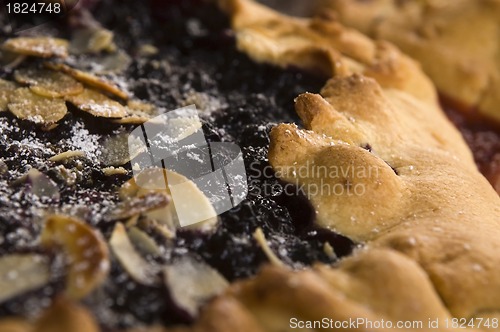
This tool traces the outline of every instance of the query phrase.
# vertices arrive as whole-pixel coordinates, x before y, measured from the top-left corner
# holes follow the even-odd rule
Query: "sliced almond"
[[[145,195],[138,197],[133,197],[122,202],[116,207],[112,213],[108,214],[105,218],[105,220],[110,221],[128,219],[133,216],[148,212],[149,211],[165,207],[169,204],[170,198],[167,194],[151,192]]]
[[[86,72],[70,67],[67,65],[59,63],[45,63],[46,67],[55,70],[60,71],[66,74],[71,76],[75,79],[90,86],[98,89],[115,96],[125,100],[129,98],[128,94],[122,90],[113,83],[107,80]]]
[[[50,263],[45,257],[37,254],[14,254],[0,257],[0,303],[31,290],[39,288],[48,283],[50,279]]]
[[[46,175],[35,168],[31,168],[26,174],[14,181],[14,183],[27,183],[30,185],[30,189],[31,193],[39,197],[45,197],[54,199],[58,199],[60,197],[60,193],[58,188],[56,184]]]
[[[159,256],[162,252],[158,245],[148,234],[137,227],[133,226],[128,230],[128,234],[131,241],[138,250],[142,253],[148,255]]]
[[[24,55],[46,58],[53,57],[67,57],[69,44],[66,40],[57,38],[47,37],[19,37],[15,38],[12,38],[5,41],[2,46],[3,49],[12,52]]]
[[[28,88],[18,88],[10,94],[10,100],[8,106],[9,111],[15,115],[18,118],[22,120],[27,120],[36,123],[36,124],[47,125],[55,123],[62,119],[67,114],[67,109],[64,100],[55,98],[45,98],[34,93]]]
[[[121,124],[141,124],[146,122],[152,119],[152,117],[156,111],[156,108],[151,104],[136,100],[129,100],[125,108],[127,112],[126,116],[120,119],[113,120],[113,122]]]
[[[117,223],[115,227],[109,242],[113,253],[126,271],[136,282],[146,285],[153,285],[157,284],[159,280],[157,275],[160,270],[160,268],[149,263],[143,258],[139,254],[135,249],[130,241],[123,223]]]
[[[137,155],[135,155],[131,156],[129,152],[129,144],[131,144],[133,138],[128,134],[123,133],[117,135],[106,138],[102,144],[100,151],[102,152],[99,158],[102,163],[107,166],[119,166],[123,165],[127,163]],[[145,151],[145,147],[140,140],[136,140],[133,151],[138,155],[139,154]]]
[[[128,174],[128,172],[125,168],[121,167],[115,167],[112,166],[108,167],[102,168],[103,173],[107,176],[120,175],[124,175]]]
[[[259,226],[255,231],[253,235],[254,238],[272,264],[278,267],[282,267],[286,265],[276,256],[276,255],[272,250],[269,245],[261,228]]]
[[[129,100],[127,103],[127,107],[131,110],[133,111],[142,112],[150,115],[155,114],[156,110],[156,107],[152,104],[138,100]]]
[[[35,323],[35,332],[97,332],[101,331],[90,312],[82,306],[79,305],[65,298],[60,297],[53,302],[52,304]]]
[[[201,306],[213,297],[223,292],[229,284],[225,278],[217,271],[205,263],[190,256],[183,256],[176,260],[171,265],[164,268],[164,280],[173,302],[177,305],[179,309],[185,312],[191,317],[196,317]]]
[[[8,110],[7,106],[10,100],[10,97],[14,90],[18,87],[16,83],[0,79],[0,112],[3,112]]]
[[[118,119],[112,120],[113,122],[118,124],[135,125],[139,125],[144,123],[150,120],[151,119],[147,114],[143,113],[130,113],[128,109],[127,111],[127,115],[122,118]]]
[[[330,243],[329,242],[325,242],[323,246],[323,250],[326,255],[331,259],[337,260],[338,258],[338,257],[334,249]]]
[[[113,47],[112,45],[114,36],[112,31],[99,27],[97,28],[91,28],[76,30],[73,35],[70,46],[70,51],[75,54],[94,53],[98,53],[111,47]]]
[[[73,104],[81,110],[91,114],[94,116],[108,118],[120,118],[126,115],[126,111],[124,107],[119,103],[94,90],[88,89],[84,89],[83,93],[77,94],[79,95],[66,96],[66,100]]]
[[[66,151],[53,156],[49,158],[49,161],[56,162],[63,162],[69,159],[73,158],[77,158],[84,157],[85,155],[85,153],[83,151],[79,150],[74,150],[72,151]]]
[[[20,69],[15,72],[14,75],[15,80],[20,83],[30,85],[31,90],[40,96],[49,97],[61,97],[78,94],[84,91],[83,85],[71,77],[60,72],[44,69]]]
[[[9,170],[8,166],[3,159],[0,159],[0,175],[2,175],[8,172]]]
[[[4,49],[0,46],[0,65],[5,69],[11,69],[15,68],[24,61],[27,57],[27,56],[16,53],[11,52]]]
[[[217,222],[216,212],[209,200],[201,190],[197,187],[195,183],[179,173],[159,168],[148,168],[139,173],[135,177],[123,184],[120,190],[120,198],[125,199],[136,196],[139,197],[154,192],[166,194],[174,199],[174,204],[170,204],[163,208],[152,210],[145,214],[146,217],[157,221],[165,225],[173,231],[181,226],[185,226],[188,229],[194,229],[202,231],[210,231],[214,229]],[[179,222],[179,212],[184,220],[189,222]],[[199,220],[199,222],[190,224],[190,220]],[[174,189],[174,195],[170,192]],[[191,208],[196,205],[196,209]]]
[[[92,291],[102,283],[108,274],[110,264],[108,252],[106,244],[100,235],[88,225],[77,219],[62,215],[52,215],[46,221],[41,237],[41,242],[44,247],[61,247],[67,258],[68,266],[68,272],[66,280],[66,288],[65,292],[67,296],[73,299],[79,299],[84,297]]]

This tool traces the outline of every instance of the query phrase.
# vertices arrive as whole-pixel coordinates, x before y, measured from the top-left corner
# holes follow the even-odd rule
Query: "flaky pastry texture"
[[[430,81],[422,72],[418,64],[403,54],[392,45],[386,42],[376,42],[356,31],[345,27],[326,14],[309,19],[291,17],[281,14],[251,0],[219,0],[219,5],[231,17],[231,24],[236,36],[238,48],[249,55],[255,61],[273,64],[282,67],[296,67],[319,73],[328,78],[334,76],[348,76],[354,73],[358,73],[375,78],[384,87],[399,89],[410,93],[425,101],[432,102],[436,101],[436,92]]]
[[[468,111],[477,108],[481,114],[500,123],[500,0],[420,0],[416,1],[382,0],[363,1],[349,0],[323,0],[323,4],[319,10],[324,11],[328,8],[333,9],[341,23],[357,29],[374,38],[386,40],[394,43],[404,52],[420,62],[424,70],[434,82],[440,92],[457,102],[462,103]]]
[[[303,94],[296,100],[296,108],[307,130],[288,124],[279,125],[272,130],[269,161],[283,179],[297,184],[306,191],[317,212],[317,222],[320,226],[332,229],[359,242],[367,243],[369,248],[391,248],[404,254],[417,262],[433,283],[436,292],[453,315],[461,317],[470,317],[481,312],[500,309],[500,280],[496,277],[500,272],[500,198],[491,186],[476,168],[468,149],[456,130],[444,117],[441,112],[400,91],[383,89],[373,80],[356,75],[348,78],[335,78],[330,80],[320,94]],[[318,175],[318,167],[336,172]],[[350,169],[367,171],[351,172]],[[344,187],[343,191],[334,188]]]

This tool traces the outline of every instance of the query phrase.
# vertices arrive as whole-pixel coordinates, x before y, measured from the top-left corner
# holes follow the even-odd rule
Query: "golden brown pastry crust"
[[[324,11],[326,7],[335,10],[340,22],[348,26],[353,27],[370,36],[392,42],[421,63],[424,70],[434,82],[441,93],[472,108],[477,107],[482,114],[500,122],[500,0],[429,0],[409,1],[387,0],[360,1],[350,0],[323,0],[323,5],[320,10]]]
[[[500,283],[495,276],[500,272],[500,247],[497,240],[500,235],[500,199],[491,186],[476,169],[464,142],[454,128],[440,113],[438,109],[419,102],[407,94],[379,88],[373,80],[357,76],[352,77],[330,80],[322,91],[322,95],[303,95],[298,98],[297,107],[308,131],[302,130],[293,125],[279,125],[273,130],[269,158],[271,164],[285,180],[299,184],[306,190],[319,181],[331,187],[349,182],[352,187],[361,184],[366,189],[362,194],[310,193],[310,198],[318,213],[318,222],[321,226],[333,229],[356,240],[368,243],[368,247],[392,248],[412,258],[426,271],[436,290],[452,314],[461,317],[470,317],[481,311],[500,309]],[[358,173],[335,177],[316,177],[314,172],[293,171],[301,167],[311,168],[315,165],[340,168],[358,167],[376,169],[368,176]],[[354,130],[341,130],[349,118]],[[364,143],[371,145],[371,152],[361,147]]]
[[[432,102],[436,101],[436,94],[433,86],[414,61],[402,54],[393,46],[386,42],[376,42],[354,30],[346,28],[327,15],[323,15],[310,19],[294,18],[280,14],[264,6],[250,0],[219,0],[220,7],[231,16],[231,23],[236,35],[238,48],[249,55],[255,61],[269,63],[283,67],[293,66],[320,73],[327,77],[338,76],[348,76],[354,73],[360,73],[375,78],[383,87],[399,89],[410,93],[425,101]]]

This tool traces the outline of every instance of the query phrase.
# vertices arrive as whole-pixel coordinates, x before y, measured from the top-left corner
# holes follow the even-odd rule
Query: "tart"
[[[344,27],[327,14],[310,19],[288,17],[248,0],[221,0],[218,4],[184,1],[180,4],[105,0],[90,11],[80,7],[66,19],[14,37],[5,30],[2,60],[9,62],[1,71],[0,156],[1,225],[0,260],[0,330],[27,331],[261,331],[349,329],[344,323],[354,319],[387,324],[378,329],[412,330],[455,329],[463,318],[471,330],[497,329],[499,316],[498,249],[500,197],[478,170],[466,142],[441,109],[435,88],[416,62],[389,43],[375,41],[354,30]],[[238,206],[201,223],[182,228],[175,217],[177,206],[171,189],[142,186],[141,176],[154,184],[171,177],[190,183],[188,177],[171,170],[151,169],[137,175],[134,160],[144,152],[139,147],[132,156],[126,147],[131,130],[171,110],[195,104],[201,121],[190,125],[202,130],[208,143],[231,142],[240,146],[247,173],[248,195]],[[211,209],[203,190],[191,182],[189,200],[193,210]],[[53,33],[56,25],[70,26],[71,35]],[[166,140],[150,142],[156,148],[168,148]],[[374,330],[366,324],[358,324],[356,330]],[[399,321],[425,325],[395,326]],[[38,41],[44,52],[34,54]]]

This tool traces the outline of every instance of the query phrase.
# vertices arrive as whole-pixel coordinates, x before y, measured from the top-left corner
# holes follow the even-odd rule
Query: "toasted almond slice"
[[[140,197],[148,194],[152,192],[163,193],[173,198],[175,204],[170,204],[165,207],[149,211],[144,215],[149,219],[158,221],[166,226],[173,232],[179,227],[206,232],[212,231],[217,223],[218,219],[215,210],[206,195],[199,189],[195,183],[179,173],[159,168],[147,168],[137,174],[130,180],[124,183],[121,188],[119,193],[121,198],[125,200],[132,197]],[[192,211],[188,210],[195,205],[196,209]],[[192,220],[200,220],[191,224]],[[173,196],[171,190],[175,191]]]
[[[159,267],[152,265],[139,255],[131,243],[124,226],[122,223],[117,223],[112,234],[110,241],[110,246],[114,254],[120,263],[130,276],[138,283],[146,285],[154,285],[159,282],[157,274],[160,270]]]
[[[107,166],[118,166],[123,165],[127,163],[139,154],[145,151],[144,145],[138,139],[134,141],[132,137],[124,133],[122,133],[117,135],[106,138],[102,144],[100,149],[101,153],[99,158],[101,163]],[[135,155],[130,155],[129,150],[129,144],[132,144],[133,141],[136,144],[133,144]]]
[[[106,50],[112,47],[114,35],[112,31],[100,27],[94,28],[81,29],[74,31],[70,46],[70,51],[75,54],[94,53],[98,53],[104,50]]]
[[[121,124],[141,124],[151,120],[152,117],[156,110],[156,108],[151,104],[136,100],[128,100],[126,107],[127,115],[121,119],[113,120],[113,122]]]
[[[35,323],[35,332],[99,332],[100,330],[97,324],[89,311],[83,307],[65,298],[60,297],[53,302],[52,304]]]
[[[48,283],[50,279],[50,265],[48,259],[40,255],[34,254],[13,254],[1,257],[0,258],[0,303],[31,290],[36,289]]]
[[[55,183],[46,175],[41,172],[35,168],[31,168],[27,173],[14,181],[13,184],[22,183],[27,183],[30,185],[30,189],[31,193],[39,197],[43,197],[55,199],[59,199],[60,195],[59,189]]]
[[[79,150],[73,150],[71,151],[66,151],[53,156],[49,158],[49,161],[56,162],[60,162],[65,161],[71,158],[85,157],[85,153],[83,151]]]
[[[3,159],[0,159],[0,175],[2,175],[8,172],[9,169],[7,165]]]
[[[126,111],[124,107],[119,103],[94,90],[88,89],[84,89],[83,93],[76,95],[70,96],[66,96],[66,100],[68,101],[83,111],[84,111],[98,117],[113,118],[120,118],[126,115]]]
[[[185,312],[192,317],[196,317],[201,306],[211,298],[223,292],[229,284],[223,276],[217,271],[205,263],[190,256],[183,256],[174,261],[172,264],[164,268],[164,281],[168,289],[172,300],[179,309]]]
[[[335,250],[332,245],[328,242],[324,242],[323,249],[324,253],[331,259],[333,260],[337,260],[338,258],[337,254],[336,254]]]
[[[261,228],[259,227],[258,227],[253,234],[253,236],[256,241],[263,251],[271,263],[272,264],[276,266],[281,267],[285,266],[285,265],[276,255],[269,246],[269,245]]]
[[[142,124],[150,120],[151,119],[147,114],[143,113],[139,113],[137,112],[133,114],[130,114],[128,110],[127,111],[128,114],[124,117],[119,119],[111,120],[115,123],[120,124],[133,124],[137,125]]]
[[[124,175],[128,174],[128,172],[125,168],[121,167],[115,167],[112,166],[108,167],[102,168],[103,173],[107,176],[120,175]]]
[[[66,255],[68,264],[68,272],[66,280],[66,288],[65,292],[67,296],[73,299],[79,299],[84,297],[101,284],[107,276],[109,269],[109,258],[107,246],[101,236],[88,225],[77,219],[62,215],[52,215],[46,221],[41,237],[41,242],[44,247],[61,247]]]
[[[131,241],[138,250],[142,253],[146,255],[151,255],[158,256],[162,253],[161,249],[158,245],[148,234],[137,227],[134,226],[128,229],[128,235]]]
[[[129,100],[127,103],[127,107],[133,112],[142,112],[150,115],[155,113],[156,109],[154,105],[149,103],[138,100]]]
[[[7,106],[10,100],[10,97],[13,91],[18,87],[16,83],[0,79],[0,112],[3,112],[8,110]]]
[[[84,72],[80,70],[70,67],[67,65],[59,63],[45,63],[46,67],[55,70],[60,71],[66,74],[71,76],[77,80],[90,86],[101,90],[104,92],[108,93],[125,100],[129,98],[128,94],[122,90],[113,83],[109,81],[89,73]]]
[[[66,40],[57,38],[47,37],[19,37],[15,38],[12,38],[5,41],[2,46],[3,49],[12,52],[24,55],[46,58],[53,57],[60,57],[62,58],[67,57],[69,44]]]
[[[55,123],[62,119],[67,114],[67,109],[64,100],[55,98],[45,98],[34,93],[28,88],[19,88],[11,93],[8,108],[10,112],[14,114],[18,118],[24,120],[28,120],[38,124],[46,125]]]
[[[169,204],[170,198],[167,194],[154,192],[150,192],[145,195],[140,197],[133,197],[120,203],[113,212],[105,217],[105,220],[110,221],[127,219],[133,216],[153,210],[165,207]]]
[[[31,90],[39,95],[46,97],[63,97],[67,95],[71,95],[78,94],[83,92],[83,85],[71,77],[62,73],[46,69],[21,69],[14,72],[14,77],[17,82],[30,85]]]

